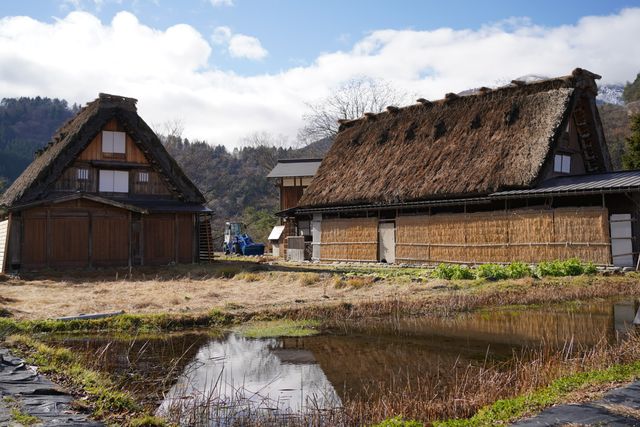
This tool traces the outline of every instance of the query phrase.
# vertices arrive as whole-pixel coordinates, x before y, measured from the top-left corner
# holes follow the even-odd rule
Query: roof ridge
[[[501,94],[511,91],[538,86],[548,85],[554,82],[562,82],[566,85],[565,88],[588,87],[595,84],[594,80],[600,80],[601,76],[582,68],[576,68],[568,75],[555,77],[529,82],[513,80],[508,84],[494,88],[490,88],[483,86],[473,92],[466,94],[447,93],[444,98],[433,100],[428,100],[424,98],[418,98],[416,102],[426,107],[430,107],[452,103],[461,99],[470,99],[471,97],[484,96],[498,93]],[[394,106],[389,106],[386,110],[377,113],[367,112],[363,116],[353,119],[339,119],[340,129],[350,127],[360,121],[374,120],[379,116],[385,114],[394,114],[410,108],[415,108],[417,104],[411,104],[400,107]],[[595,87],[596,92],[597,94],[597,87]]]

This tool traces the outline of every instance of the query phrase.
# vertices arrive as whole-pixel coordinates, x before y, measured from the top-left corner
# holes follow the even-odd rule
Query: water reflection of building
[[[628,302],[618,303],[613,305],[614,329],[619,336],[627,336],[640,322],[640,309],[638,303],[634,301],[630,301]]]
[[[283,346],[283,341],[275,339],[262,340],[246,339],[233,334],[222,340],[212,340],[201,348],[178,381],[171,389],[159,409],[161,413],[169,410],[171,406],[185,401],[185,397],[190,397],[191,403],[223,406],[237,412],[266,409],[271,411],[292,412],[305,412],[309,407],[318,408],[332,408],[340,405],[340,401],[332,385],[316,361],[313,353],[306,349]],[[230,414],[222,414],[224,418]]]

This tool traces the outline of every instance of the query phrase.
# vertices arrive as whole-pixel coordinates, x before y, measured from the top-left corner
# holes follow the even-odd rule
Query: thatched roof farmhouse
[[[0,219],[0,270],[81,267],[113,265],[160,264],[172,262],[195,262],[202,254],[206,260],[213,254],[205,246],[210,244],[209,211],[204,205],[204,197],[167,152],[156,135],[138,114],[135,99],[115,95],[101,94],[54,134],[50,142],[36,154],[33,161],[0,199],[0,206],[5,214]]]
[[[633,237],[638,231],[631,218],[636,216],[640,176],[638,172],[613,173],[595,100],[599,76],[586,70],[577,69],[567,76],[529,83],[518,81],[497,89],[481,88],[466,96],[450,94],[438,101],[418,100],[416,104],[404,107],[389,106],[384,112],[341,123],[338,135],[297,207],[281,213],[299,224],[296,234],[306,234],[315,259],[326,260],[430,262],[504,262],[515,260],[534,262],[550,259],[576,257],[602,264],[634,265],[638,248]]]

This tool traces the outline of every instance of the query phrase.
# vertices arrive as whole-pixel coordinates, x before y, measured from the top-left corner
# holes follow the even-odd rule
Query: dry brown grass
[[[469,417],[483,407],[500,399],[523,395],[545,387],[556,379],[586,371],[604,369],[616,364],[636,362],[640,357],[640,337],[632,334],[627,340],[617,344],[609,344],[604,340],[590,350],[576,351],[567,346],[562,352],[549,347],[525,350],[514,355],[513,360],[493,366],[477,366],[460,364],[441,372],[441,377],[423,376],[410,383],[399,378],[385,387],[383,393],[366,394],[344,402],[344,407],[349,419],[354,420],[357,425],[369,424],[400,414],[406,419],[415,419],[427,422],[442,419]],[[640,411],[620,405],[602,404],[604,408],[614,413],[629,417],[640,417]],[[614,383],[598,385],[599,394],[618,385]],[[578,393],[572,393],[559,399],[563,402],[573,402]],[[579,401],[589,401],[595,395],[587,393]]]
[[[115,270],[63,273],[49,272],[17,278],[11,277],[0,285],[3,306],[19,319],[39,319],[80,314],[123,310],[129,313],[207,313],[213,308],[240,310],[245,313],[277,312],[296,317],[356,316],[393,314],[399,310],[409,314],[435,311],[445,314],[487,306],[510,304],[526,304],[640,294],[640,281],[636,275],[606,277],[602,276],[568,278],[526,279],[482,283],[473,281],[448,282],[432,279],[419,283],[390,275],[386,278],[363,276],[343,278],[344,272],[330,267],[268,265],[257,263],[218,262],[210,265],[179,266],[151,269]],[[220,277],[223,273],[232,278]]]

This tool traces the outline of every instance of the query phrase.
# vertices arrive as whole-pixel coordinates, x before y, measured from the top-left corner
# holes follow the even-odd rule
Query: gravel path
[[[12,356],[7,349],[0,348],[0,426],[17,426],[22,425],[15,421],[12,411],[18,411],[23,414],[27,414],[38,418],[42,421],[35,425],[54,426],[100,427],[104,424],[90,420],[88,415],[79,413],[71,409],[71,402],[75,399],[60,387],[38,373],[32,368],[26,365],[22,359]]]

